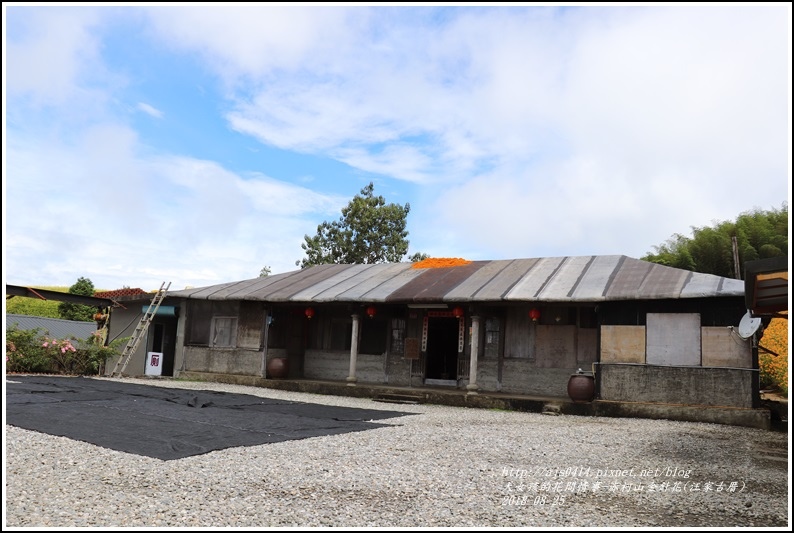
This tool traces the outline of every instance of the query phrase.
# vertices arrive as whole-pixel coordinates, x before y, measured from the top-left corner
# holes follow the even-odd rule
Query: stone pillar
[[[470,353],[470,372],[469,383],[467,386],[468,394],[476,394],[479,389],[477,382],[478,355],[479,347],[479,339],[480,317],[476,315],[471,316],[472,323],[472,327]]]
[[[360,315],[356,314],[352,314],[352,326],[350,358],[349,375],[347,378],[348,386],[355,386],[357,380],[356,375],[356,369],[358,350],[360,319]]]

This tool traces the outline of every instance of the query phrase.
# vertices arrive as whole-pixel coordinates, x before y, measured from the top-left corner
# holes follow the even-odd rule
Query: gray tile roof
[[[413,268],[413,262],[364,265],[321,265],[261,278],[170,292],[169,296],[195,299],[309,303],[338,302],[450,303],[455,302],[600,302],[605,301],[744,296],[744,281],[668,267],[618,255],[602,256],[575,256],[505,260],[475,261],[465,265],[445,268]]]
[[[24,315],[6,314],[6,326],[7,328],[17,324],[19,329],[24,330],[31,330],[37,328],[41,329],[41,334],[60,339],[73,337],[81,340],[88,339],[97,328],[96,322],[84,322]]]

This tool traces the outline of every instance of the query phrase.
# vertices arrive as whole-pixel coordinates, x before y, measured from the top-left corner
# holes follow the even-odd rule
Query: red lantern
[[[311,307],[307,307],[304,312],[306,317],[309,319],[310,319],[314,316],[315,312],[313,308]]]
[[[366,310],[366,314],[371,318],[373,318],[376,314],[377,310],[376,307],[371,305],[372,306],[367,307]]]
[[[463,308],[458,306],[453,309],[452,312],[454,316],[454,317],[459,318],[463,316],[464,314],[464,310]]]
[[[530,319],[534,322],[537,322],[541,315],[540,311],[536,308],[534,308],[529,311],[529,315]]]

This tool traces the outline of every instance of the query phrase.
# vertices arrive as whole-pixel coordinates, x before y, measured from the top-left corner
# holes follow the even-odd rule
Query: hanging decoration
[[[304,312],[305,316],[309,319],[310,319],[314,316],[315,312],[313,308],[311,307],[307,307]]]
[[[371,305],[366,308],[366,314],[367,314],[369,318],[373,318],[376,315],[377,311],[376,307],[373,305]]]
[[[538,321],[541,315],[540,310],[536,309],[538,308],[534,308],[529,311],[529,315],[530,319],[534,322]]]
[[[464,316],[464,310],[462,307],[458,306],[453,309],[453,316],[457,318],[460,318]]]

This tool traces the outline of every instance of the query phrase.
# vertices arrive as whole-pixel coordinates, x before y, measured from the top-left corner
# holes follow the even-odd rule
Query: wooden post
[[[360,319],[360,315],[356,314],[352,314],[352,325],[350,358],[349,375],[347,378],[348,386],[355,386],[357,381],[356,374],[356,369],[358,349]]]
[[[470,362],[469,383],[467,387],[468,394],[476,394],[479,389],[477,382],[478,353],[479,347],[479,335],[480,317],[476,315],[471,316],[472,322],[472,331],[470,347]]]

